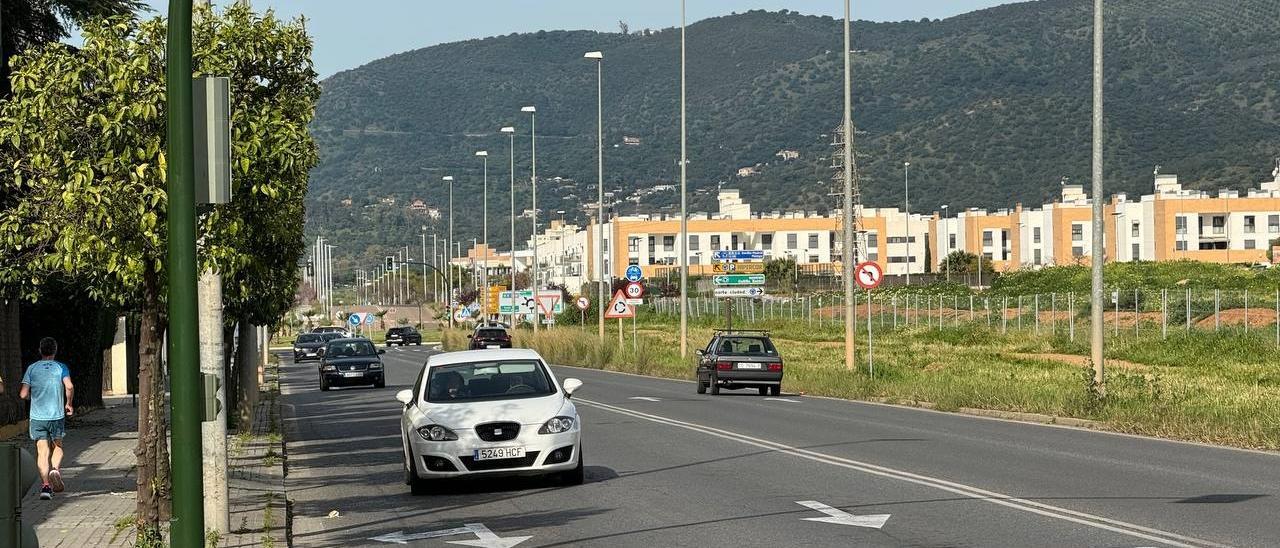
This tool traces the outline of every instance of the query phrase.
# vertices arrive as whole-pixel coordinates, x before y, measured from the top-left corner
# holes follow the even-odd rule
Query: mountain
[[[308,233],[328,235],[364,262],[382,254],[376,246],[416,244],[425,217],[405,211],[404,201],[419,197],[433,206],[447,207],[446,173],[455,176],[455,230],[460,242],[480,235],[481,160],[473,152],[490,150],[490,242],[504,249],[509,239],[509,140],[497,128],[516,125],[517,209],[529,208],[529,117],[519,107],[536,104],[540,221],[562,217],[583,223],[582,207],[596,201],[596,70],[582,53],[597,49],[604,53],[605,190],[619,189],[618,198],[655,185],[679,183],[679,28],[632,32],[546,31],[444,44],[384,58],[325,80],[314,128],[322,149],[308,201]],[[1053,200],[1063,177],[1087,184],[1090,171],[1091,1],[1045,0],[1005,5],[946,19],[888,23],[856,22],[853,27],[855,143],[866,205],[901,205],[904,161],[910,160],[913,210],[928,211],[940,206],[994,208]],[[1195,188],[1244,187],[1263,179],[1280,149],[1280,12],[1274,0],[1131,0],[1108,3],[1106,34],[1106,167],[1108,192],[1149,192],[1155,163]],[[841,21],[785,11],[751,11],[704,20],[688,27],[688,119],[690,211],[712,211],[717,184],[738,188],[757,210],[802,208],[823,211],[835,205],[829,190],[832,129],[839,125],[842,109]],[[678,208],[678,193],[656,192],[616,205],[622,213]],[[739,179],[737,168],[759,165],[760,174]],[[799,158],[785,162],[774,154],[784,149],[799,151]],[[387,196],[399,200],[394,207],[376,205]],[[639,138],[639,146],[622,144],[625,136]],[[519,240],[527,237],[530,223],[525,218]]]

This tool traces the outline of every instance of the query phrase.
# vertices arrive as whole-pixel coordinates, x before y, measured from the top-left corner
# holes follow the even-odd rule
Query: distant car
[[[783,360],[766,331],[730,330],[717,330],[706,348],[696,351],[698,362],[696,370],[698,395],[705,393],[709,387],[712,395],[718,395],[721,388],[731,389],[756,388],[760,395],[780,395],[783,376]]]
[[[555,475],[564,484],[575,485],[583,483],[582,426],[571,397],[582,384],[578,379],[565,379],[562,388],[545,362],[533,349],[489,351],[465,351],[430,355],[411,390],[402,390],[395,396],[404,406],[401,419],[401,434],[406,482],[414,495],[430,494],[433,480],[484,475]]]
[[[418,345],[422,345],[422,336],[415,328],[408,326],[392,327],[386,332],[385,344],[389,347],[395,344],[402,346],[409,344]]]
[[[470,340],[469,349],[474,350],[500,348],[512,348],[512,339],[508,331],[500,325],[496,324],[485,324],[477,327],[473,333],[467,336]]]
[[[322,333],[320,334],[333,333],[339,334],[345,337],[350,337],[351,335],[349,331],[345,327],[337,326],[323,326],[319,327],[313,328],[312,333]]]
[[[326,344],[325,336],[321,334],[307,333],[303,333],[298,335],[293,344],[293,348],[294,362],[297,363],[308,360],[320,360],[320,351]]]
[[[385,387],[384,367],[380,355],[386,351],[377,349],[371,341],[365,338],[339,338],[327,342],[322,354],[319,370],[320,391],[326,391],[335,386],[362,385],[371,385],[377,388]]]

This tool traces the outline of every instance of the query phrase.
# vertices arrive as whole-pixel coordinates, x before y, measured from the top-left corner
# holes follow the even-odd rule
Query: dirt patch
[[[1053,361],[1081,367],[1088,366],[1088,358],[1085,356],[1066,354],[1046,353],[1007,353],[1007,357],[1018,359],[1041,360]],[[1150,369],[1150,366],[1110,358],[1105,360],[1106,367],[1114,367],[1139,371],[1144,371]]]
[[[1219,316],[1220,326],[1234,326],[1241,327],[1247,325],[1251,327],[1265,327],[1274,325],[1276,320],[1274,309],[1256,309],[1252,308],[1247,311],[1243,308],[1221,310]],[[1211,329],[1215,328],[1215,319],[1212,314],[1196,323],[1197,327]]]

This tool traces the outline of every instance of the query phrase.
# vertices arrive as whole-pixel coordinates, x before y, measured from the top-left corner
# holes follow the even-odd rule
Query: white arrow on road
[[[479,523],[466,525],[479,539],[472,541],[447,541],[451,544],[479,547],[480,548],[510,548],[519,544],[531,538],[531,536],[517,536],[502,538],[496,535],[484,525]]]
[[[657,402],[661,401],[657,398],[651,397],[631,397],[628,399],[636,400],[640,400],[652,402]]]
[[[372,540],[386,543],[399,544],[406,544],[411,541],[465,534],[471,534],[473,531],[469,526],[458,528],[407,534],[401,531],[370,538]]]
[[[816,501],[796,501],[796,503],[825,514],[829,517],[813,518],[802,518],[805,520],[879,529],[883,527],[891,515],[887,514],[866,515],[856,516]]]

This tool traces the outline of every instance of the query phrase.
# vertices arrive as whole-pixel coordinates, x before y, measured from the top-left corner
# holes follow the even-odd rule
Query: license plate
[[[486,345],[486,349],[499,349],[502,348],[498,345]]]
[[[523,458],[525,455],[525,448],[521,447],[508,447],[504,448],[498,448],[478,449],[474,450],[473,456],[473,460],[477,461],[501,459]]]
[[[738,369],[762,369],[762,364],[758,363],[747,363],[741,362],[737,364]]]
[[[342,376],[350,378],[362,377],[364,373],[360,372],[344,372]]]

